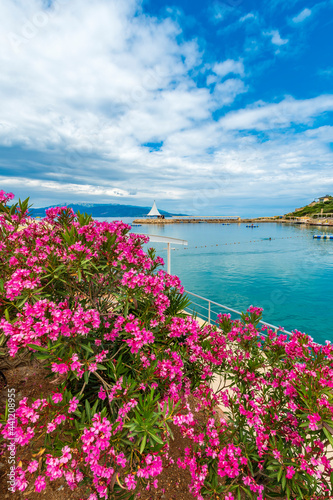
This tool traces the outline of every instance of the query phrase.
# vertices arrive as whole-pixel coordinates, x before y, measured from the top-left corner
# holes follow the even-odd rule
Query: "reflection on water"
[[[188,250],[180,246],[174,246],[171,259],[172,272],[180,277],[186,289],[215,301],[242,311],[252,304],[264,308],[264,320],[274,324],[283,326],[288,330],[296,329],[308,333],[318,342],[323,343],[326,339],[333,341],[332,305],[333,301],[333,240],[313,240],[313,234],[333,234],[333,228],[297,225],[273,224],[260,224],[258,228],[246,228],[245,224],[232,224],[228,225],[208,224],[180,224],[133,227],[132,231],[137,233],[163,235],[188,240]],[[148,246],[155,246],[159,255],[166,261],[165,244],[151,243]],[[133,219],[124,219],[125,223]]]

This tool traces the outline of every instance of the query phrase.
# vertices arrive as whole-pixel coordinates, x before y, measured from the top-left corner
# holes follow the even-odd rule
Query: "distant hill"
[[[32,217],[45,217],[45,211],[49,208],[56,206],[67,206],[73,209],[75,212],[80,211],[80,213],[86,213],[95,217],[139,217],[146,216],[152,207],[147,207],[116,204],[96,204],[82,203],[80,204],[62,204],[39,208],[31,208],[30,211]],[[159,212],[163,215],[167,216],[178,215],[182,214],[173,214],[159,209]]]
[[[322,209],[323,210],[323,214],[328,213],[333,213],[333,197],[330,196],[328,200],[323,202],[313,202],[306,206],[301,208],[297,209],[293,212],[286,214],[287,217],[297,217],[310,216],[310,217],[314,214],[320,214]]]

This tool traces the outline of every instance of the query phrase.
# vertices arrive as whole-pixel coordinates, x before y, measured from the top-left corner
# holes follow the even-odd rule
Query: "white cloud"
[[[311,16],[312,12],[310,9],[306,8],[304,8],[298,15],[291,19],[296,24],[303,22],[306,19]]]
[[[241,76],[245,75],[244,74],[244,65],[242,61],[237,61],[230,59],[227,60],[221,63],[216,63],[213,67],[213,72],[217,75],[221,77],[221,78],[231,73],[235,74],[239,74]]]
[[[278,30],[270,30],[272,31],[263,32],[264,36],[269,36],[271,37],[271,41],[274,45],[281,46],[286,44],[290,41],[287,39],[282,39]]]
[[[223,105],[227,105],[232,103],[238,95],[243,93],[247,91],[247,89],[242,80],[238,79],[231,79],[231,78],[221,83],[216,85],[214,91],[214,96],[217,102],[219,108],[223,106]]]
[[[239,21],[243,23],[243,22],[248,20],[251,19],[256,19],[257,17],[256,15],[252,13],[249,13],[239,19]]]
[[[333,95],[325,95],[314,98],[305,100],[297,100],[289,97],[278,103],[274,104],[260,103],[255,106],[234,112],[231,112],[221,118],[220,123],[223,127],[229,130],[258,130],[256,131],[270,130],[288,127],[293,124],[311,124],[314,118],[328,111],[333,111]]]
[[[86,184],[82,185],[73,183],[60,183],[52,181],[43,181],[32,179],[25,177],[12,178],[10,177],[0,176],[0,181],[2,186],[19,187],[23,186],[28,188],[33,188],[44,189],[50,191],[60,191],[66,193],[80,195],[106,196],[115,197],[123,197],[129,195],[128,191],[126,191],[119,189],[106,188],[105,186],[99,186]]]

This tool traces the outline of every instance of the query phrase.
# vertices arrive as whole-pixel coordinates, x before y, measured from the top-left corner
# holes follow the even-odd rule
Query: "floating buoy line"
[[[174,251],[184,251],[194,249],[205,248],[220,247],[228,245],[244,244],[251,243],[258,243],[258,242],[278,240],[287,239],[301,238],[308,237],[305,235],[299,235],[301,236],[291,237],[269,238],[264,238],[253,240],[246,241],[242,242],[237,242],[221,243],[206,245],[201,245],[184,247],[174,248],[170,248]]]

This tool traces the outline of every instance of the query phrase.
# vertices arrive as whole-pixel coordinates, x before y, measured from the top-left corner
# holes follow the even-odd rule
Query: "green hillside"
[[[315,205],[309,206],[304,207],[302,210],[298,210],[291,213],[287,214],[287,216],[296,216],[294,217],[312,216],[310,215],[321,213],[322,208],[323,210],[323,214],[328,213],[333,213],[333,196],[331,199],[325,202],[317,203]]]

